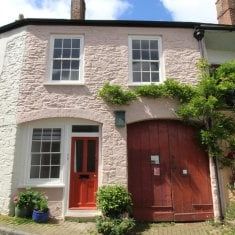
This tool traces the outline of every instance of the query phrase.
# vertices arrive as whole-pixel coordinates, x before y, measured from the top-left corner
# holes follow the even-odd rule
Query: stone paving
[[[68,235],[97,235],[97,234],[94,222],[76,222],[66,221],[57,223],[39,224],[35,223],[30,220],[16,218],[4,216],[0,216],[0,234],[3,235]],[[165,223],[143,224],[138,224],[136,231],[132,234],[147,235],[207,235],[209,234],[214,235],[227,234],[231,235],[235,234],[235,230],[233,231],[224,229],[222,226],[214,226],[208,222],[202,222],[200,223]]]

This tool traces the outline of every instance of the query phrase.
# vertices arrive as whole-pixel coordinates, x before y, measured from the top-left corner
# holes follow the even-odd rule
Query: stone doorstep
[[[33,235],[35,234],[25,232],[12,228],[11,228],[0,226],[0,234],[3,235]]]

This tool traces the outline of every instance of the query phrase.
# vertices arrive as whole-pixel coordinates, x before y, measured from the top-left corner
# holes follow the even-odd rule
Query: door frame
[[[96,147],[95,164],[95,169],[96,167],[95,176],[96,180],[95,181],[97,185],[97,190],[98,188],[98,166],[99,142],[99,138],[97,137],[71,137],[71,156],[70,173],[70,182],[71,184],[72,174],[71,169],[74,168],[74,162],[76,157],[75,144],[77,140],[95,140],[96,142],[95,149]],[[82,206],[77,208],[73,208],[73,209],[69,206],[69,210],[91,210],[95,209],[98,207],[94,207]],[[69,205],[70,205],[71,196],[70,192],[71,188],[71,185],[69,185]],[[87,162],[88,158],[88,156],[86,156],[86,161],[84,162]],[[84,163],[83,161],[82,165],[83,167],[83,163]]]
[[[67,215],[69,216],[71,214],[75,215],[75,216],[81,212],[83,213],[83,215],[86,211],[88,215],[91,210],[83,210],[85,209],[71,210],[69,208],[69,203],[70,185],[71,155],[72,138],[75,137],[97,137],[98,139],[98,180],[97,178],[98,184],[98,189],[101,184],[102,180],[102,173],[101,175],[102,169],[102,145],[101,141],[102,133],[102,124],[94,122],[88,121],[87,122],[83,122],[81,123],[77,122],[73,122],[68,125],[66,129],[68,130],[66,134],[66,139],[67,139],[66,143],[67,163],[65,166],[65,180],[66,184],[64,189],[63,200],[63,217]],[[99,126],[99,132],[94,133],[82,132],[78,133],[72,132],[72,126],[75,125],[95,125]]]

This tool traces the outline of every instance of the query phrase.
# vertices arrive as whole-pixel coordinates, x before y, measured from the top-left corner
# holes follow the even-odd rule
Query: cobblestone
[[[56,223],[51,222],[47,224],[37,224],[30,220],[10,217],[6,216],[0,216],[0,235],[68,235],[96,235],[98,234],[96,230],[94,222],[86,222],[78,223],[80,222],[63,221]],[[208,222],[200,222],[198,223],[164,223],[142,224],[138,224],[136,230],[133,235],[194,235],[206,235],[235,234],[231,229],[225,228],[222,226],[214,226]]]

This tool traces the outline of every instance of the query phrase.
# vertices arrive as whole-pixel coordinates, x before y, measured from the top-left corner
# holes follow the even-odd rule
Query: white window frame
[[[128,72],[129,70],[129,81],[128,85],[133,86],[145,85],[154,84],[160,84],[164,82],[165,80],[164,69],[164,65],[162,47],[162,39],[160,36],[156,36],[130,35],[128,38],[128,49],[129,67]],[[159,62],[159,82],[133,82],[133,77],[132,52],[132,41],[135,40],[158,40],[158,44]]]
[[[65,131],[63,126],[57,125],[51,125],[47,124],[49,125],[39,125],[29,126],[28,129],[28,137],[27,160],[25,170],[25,181],[24,179],[25,184],[22,186],[43,187],[64,187],[64,181],[63,170],[65,162],[65,153],[64,149],[65,137]],[[49,128],[57,128],[61,129],[61,146],[60,153],[61,151],[60,167],[60,171],[59,178],[30,178],[31,162],[31,153],[32,141],[33,129],[39,129],[42,128],[42,129]]]
[[[48,63],[50,67],[49,70],[49,78],[45,85],[83,85],[84,83],[84,35],[61,35],[57,34],[59,35],[51,35],[50,42],[49,61],[49,63]],[[80,59],[79,76],[79,80],[52,80],[53,65],[53,61],[54,43],[55,39],[80,39]]]

